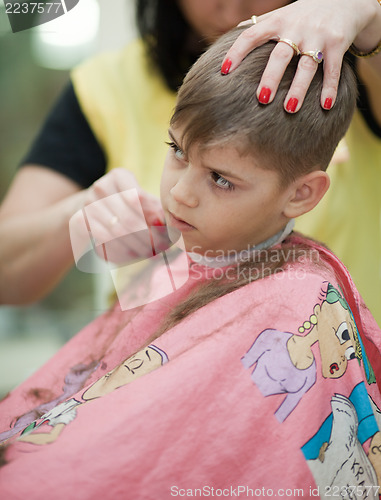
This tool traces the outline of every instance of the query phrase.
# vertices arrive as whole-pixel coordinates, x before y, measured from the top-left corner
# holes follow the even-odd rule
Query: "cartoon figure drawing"
[[[80,363],[71,367],[69,373],[65,376],[61,394],[52,400],[44,402],[16,419],[11,428],[1,433],[0,434],[0,443],[4,442],[24,429],[35,420],[57,406],[60,403],[79,391],[84,385],[89,376],[95,371],[99,364],[96,360],[87,364]]]
[[[40,421],[38,424],[36,421],[29,425],[22,433],[19,440],[36,444],[47,444],[55,441],[58,437],[66,425],[75,419],[77,415],[76,407],[83,403],[72,398],[57,406],[42,416]],[[35,434],[30,434],[45,424],[47,424],[53,428],[50,432],[42,432]]]
[[[331,400],[332,413],[328,416],[314,436],[301,448],[317,484],[322,498],[332,497],[334,491],[340,491],[344,497],[355,498],[361,493],[361,498],[378,498],[378,488],[381,469],[381,462],[379,458],[379,445],[381,437],[372,406],[378,409],[368,396],[364,383],[359,383],[348,398],[340,394],[335,394]],[[363,444],[370,440],[368,456],[364,451]],[[346,497],[345,485],[349,485]],[[377,447],[378,453],[374,454]]]
[[[293,364],[287,348],[288,342],[293,336],[291,333],[268,329],[262,332],[242,360],[243,365],[247,369],[255,365],[251,375],[252,380],[264,396],[270,396],[276,394],[286,394],[285,398],[275,413],[276,418],[282,423],[297,405],[302,397],[314,384],[316,380],[316,364],[312,355],[310,358],[310,364],[303,369]]]
[[[316,304],[310,317],[299,329],[299,335],[272,329],[267,329],[261,332],[251,347],[241,360],[246,369],[254,367],[251,374],[251,379],[265,397],[277,394],[287,394],[274,415],[281,423],[288,417],[298,404],[303,396],[316,383],[316,361],[311,347],[318,342],[321,358],[323,378],[339,378],[345,373],[349,361],[355,359],[362,360],[369,385],[375,382],[375,376],[369,363],[356,325],[351,311],[347,303],[338,290],[328,283],[326,291],[323,291],[324,297],[321,304]],[[310,330],[304,335],[300,335],[306,331]]]
[[[72,398],[60,404],[42,416],[39,421],[35,421],[26,428],[24,430],[18,440],[41,445],[51,443],[55,441],[66,426],[77,417],[77,408],[88,402],[111,392],[120,387],[130,383],[140,377],[151,372],[168,361],[166,353],[157,347],[151,344],[124,361],[108,373],[103,376],[90,386],[82,395],[82,401]],[[52,428],[46,432],[41,431],[46,429],[46,424]]]

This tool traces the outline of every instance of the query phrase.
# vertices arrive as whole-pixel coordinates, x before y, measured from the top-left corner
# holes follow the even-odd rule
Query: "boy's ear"
[[[328,189],[330,184],[330,180],[328,174],[325,172],[320,170],[316,170],[298,178],[290,187],[290,196],[284,208],[283,214],[289,218],[293,218],[298,217],[312,210],[320,201]]]

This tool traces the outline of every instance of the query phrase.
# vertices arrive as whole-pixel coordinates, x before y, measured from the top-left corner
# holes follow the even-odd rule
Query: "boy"
[[[200,496],[251,497],[282,496],[310,498],[340,496],[377,498],[381,473],[379,418],[381,399],[375,379],[380,375],[379,332],[343,266],[326,248],[290,233],[293,218],[314,207],[329,186],[325,168],[349,121],[355,101],[355,86],[351,72],[345,67],[335,109],[326,114],[319,106],[318,90],[322,76],[320,71],[300,113],[290,116],[283,113],[281,90],[278,102],[264,109],[255,102],[255,87],[272,46],[256,50],[237,71],[226,77],[219,74],[221,60],[237,31],[221,39],[196,64],[183,84],[170,129],[171,141],[161,188],[162,205],[171,237],[181,233],[190,256],[189,278],[185,285],[160,300],[129,311],[120,311],[118,306],[88,326],[39,371],[2,403],[3,428],[9,427],[12,417],[34,411],[43,416],[23,422],[28,426],[6,450],[7,463],[0,472],[0,491],[5,498],[75,497],[79,490],[81,498],[168,498],[174,496]],[[116,390],[88,399],[100,382]],[[254,270],[265,262],[266,272],[241,276],[241,267]],[[157,268],[151,282],[159,287],[167,268]],[[83,381],[71,392],[66,375]],[[320,261],[310,260],[310,249],[316,252]],[[150,363],[153,353],[160,353],[159,362]],[[70,397],[76,404],[64,415]],[[119,377],[125,370],[134,372],[130,377]],[[146,368],[138,376],[144,358]],[[171,268],[176,278],[176,264]]]

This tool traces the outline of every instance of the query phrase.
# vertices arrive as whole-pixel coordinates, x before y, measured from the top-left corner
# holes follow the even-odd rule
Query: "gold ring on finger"
[[[315,51],[301,51],[300,53],[301,55],[305,55],[311,57],[316,63],[320,64],[323,60],[324,59],[322,51],[318,50],[313,50]]]
[[[280,38],[278,41],[278,42],[282,42],[288,45],[293,49],[296,56],[299,56],[301,52],[297,45],[292,41],[288,39],[284,38]]]

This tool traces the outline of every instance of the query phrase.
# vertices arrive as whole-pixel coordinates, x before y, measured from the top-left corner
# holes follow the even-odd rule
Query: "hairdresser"
[[[290,114],[299,110],[309,83],[318,64],[324,64],[325,82],[322,94],[322,108],[334,107],[335,89],[343,55],[350,46],[360,57],[354,57],[360,84],[359,112],[347,142],[349,150],[348,159],[330,168],[333,186],[330,197],[319,214],[308,222],[308,233],[329,245],[349,266],[357,284],[371,306],[381,300],[381,282],[375,270],[381,251],[379,224],[380,209],[379,182],[381,155],[381,97],[377,90],[381,84],[381,54],[376,54],[381,36],[381,7],[377,0],[298,0],[294,2],[278,0],[137,0],[137,20],[140,36],[121,51],[92,58],[73,70],[70,81],[23,160],[0,209],[0,303],[19,304],[37,301],[51,291],[74,263],[67,224],[73,214],[85,205],[131,186],[130,171],[141,187],[141,201],[153,224],[161,165],[166,151],[168,120],[175,103],[175,93],[189,67],[208,44],[239,22],[250,19],[248,28],[228,54],[222,69],[226,72],[233,71],[246,52],[271,38],[284,39],[276,45],[258,90],[258,99],[270,105],[285,66],[296,51],[302,50],[298,71],[285,105]],[[113,174],[103,177],[110,170]]]

